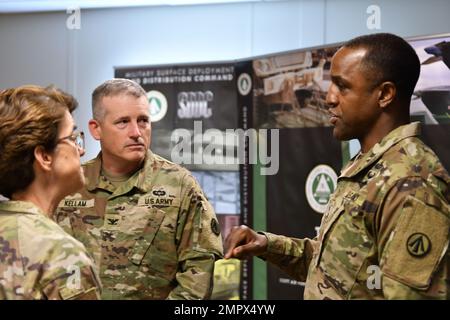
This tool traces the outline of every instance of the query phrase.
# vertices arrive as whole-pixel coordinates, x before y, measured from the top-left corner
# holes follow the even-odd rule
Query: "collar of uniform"
[[[91,192],[98,188],[105,189],[104,182],[100,180],[101,170],[101,151],[97,156],[97,157],[88,162],[84,165],[86,181],[86,186],[87,190]],[[146,156],[145,162],[143,167],[139,171],[137,175],[135,173],[127,182],[128,185],[131,181],[130,187],[135,187],[145,192],[150,191],[146,183],[146,176],[152,172],[152,165],[154,161],[154,156],[152,152],[148,149]],[[134,183],[132,179],[136,179]]]
[[[4,201],[0,202],[0,211],[6,211],[12,213],[38,214],[45,216],[46,216],[44,212],[38,207],[32,203],[27,201],[22,201],[6,200],[8,201]]]
[[[152,175],[154,170],[153,165],[155,161],[155,158],[153,153],[149,150],[148,149],[145,162],[143,167],[140,169],[135,186],[135,187],[139,189],[145,193],[150,192],[151,185],[146,182],[150,179],[147,178],[151,175]]]
[[[102,162],[101,157],[101,153],[100,151],[96,158],[93,159],[83,164],[83,167],[86,180],[86,187],[89,192],[91,192],[98,188],[101,188],[100,184],[101,164]]]
[[[379,159],[387,150],[400,141],[413,136],[418,136],[420,133],[420,122],[414,122],[409,124],[401,126],[393,130],[387,135],[378,143],[373,146],[369,151],[361,156],[357,156],[343,169],[339,178],[347,177],[348,178],[353,177],[361,171],[369,166]]]
[[[123,184],[116,189],[113,196],[117,196],[129,193],[133,188],[139,189],[138,190],[143,193],[146,193],[150,191],[150,186],[147,184],[148,176],[152,174],[153,170],[154,156],[152,152],[148,150],[145,158],[143,166],[136,172]]]

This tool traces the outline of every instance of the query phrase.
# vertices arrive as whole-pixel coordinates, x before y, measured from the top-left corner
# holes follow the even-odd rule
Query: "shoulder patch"
[[[384,273],[391,278],[411,287],[421,290],[425,290],[429,287],[433,274],[439,266],[447,248],[449,240],[449,232],[450,222],[447,216],[443,213],[413,197],[409,196],[406,201],[395,229],[391,234],[390,238],[386,245],[381,262],[381,267]]]
[[[431,242],[428,236],[422,233],[414,233],[408,237],[407,244],[407,249],[410,255],[414,256],[415,257],[422,257],[426,255],[430,252],[431,248]]]
[[[220,228],[218,222],[215,218],[212,218],[211,221],[211,229],[213,233],[217,236],[221,235],[220,234]]]

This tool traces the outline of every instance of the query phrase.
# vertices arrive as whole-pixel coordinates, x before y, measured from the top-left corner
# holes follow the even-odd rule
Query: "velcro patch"
[[[445,215],[434,208],[412,197],[408,197],[406,201],[409,205],[404,207],[398,222],[397,226],[391,235],[381,262],[382,270],[386,275],[411,287],[419,289],[427,289],[430,283],[433,272],[437,269],[438,265],[445,253],[449,239],[449,220]]]
[[[105,213],[104,224],[104,229],[111,230],[118,230],[120,229],[120,225],[122,220],[122,216],[118,214],[111,214],[107,213],[106,215]]]

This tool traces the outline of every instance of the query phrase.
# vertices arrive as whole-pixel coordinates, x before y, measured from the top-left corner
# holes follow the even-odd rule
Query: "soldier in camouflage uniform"
[[[402,38],[389,34],[374,34],[353,39],[344,45],[333,57],[331,68],[331,84],[327,97],[335,137],[341,140],[356,138],[360,140],[361,150],[341,172],[335,192],[331,198],[322,220],[318,236],[313,239],[296,239],[264,232],[257,233],[245,226],[235,228],[227,239],[226,258],[256,255],[274,264],[298,280],[305,281],[305,299],[449,299],[450,293],[449,285],[450,263],[448,250],[450,219],[450,177],[432,150],[418,138],[420,132],[418,123],[409,123],[409,101],[420,72],[420,63],[414,50]]]
[[[89,124],[92,135],[101,142],[102,151],[97,157],[83,165],[86,181],[85,188],[65,199],[59,206],[57,220],[60,225],[85,244],[98,264],[103,287],[102,299],[208,299],[211,294],[215,261],[223,256],[223,250],[218,222],[213,210],[193,176],[185,169],[149,151],[151,127],[150,129],[149,107],[145,92],[138,84],[126,79],[112,79],[99,86],[93,93],[93,110],[94,118]]]
[[[81,134],[74,131],[74,123],[70,114],[75,108],[78,102],[70,96],[54,88],[43,88],[35,86],[26,86],[0,91],[0,173],[1,179],[0,194],[11,199],[0,202],[0,299],[100,299],[100,287],[94,264],[83,245],[65,232],[51,218],[58,203],[67,195],[75,191],[83,185],[84,179],[80,166],[80,155],[84,152],[83,147],[77,144],[81,138]]]

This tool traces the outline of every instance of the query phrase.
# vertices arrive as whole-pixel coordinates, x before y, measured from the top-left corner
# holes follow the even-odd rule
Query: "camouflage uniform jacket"
[[[449,255],[448,251],[450,219],[450,177],[432,150],[416,137],[420,132],[419,123],[412,123],[395,129],[365,154],[358,154],[341,172],[336,190],[330,200],[328,208],[322,219],[318,235],[315,239],[296,239],[265,233],[269,240],[267,254],[261,256],[287,272],[296,279],[306,281],[304,299],[449,299]]]
[[[215,213],[193,176],[185,169],[149,151],[143,167],[116,189],[101,173],[101,155],[83,165],[86,182],[86,188],[64,200],[58,209],[57,222],[86,245],[87,249],[92,253],[99,267],[103,288],[102,299],[208,299],[212,293],[214,262],[223,256],[223,249],[219,226]]]
[[[65,232],[55,222],[50,219],[37,207],[30,202],[18,201],[5,201],[0,203],[0,300],[5,299],[11,300],[28,299],[99,299],[100,295],[98,278],[94,271],[95,266],[83,245]]]

